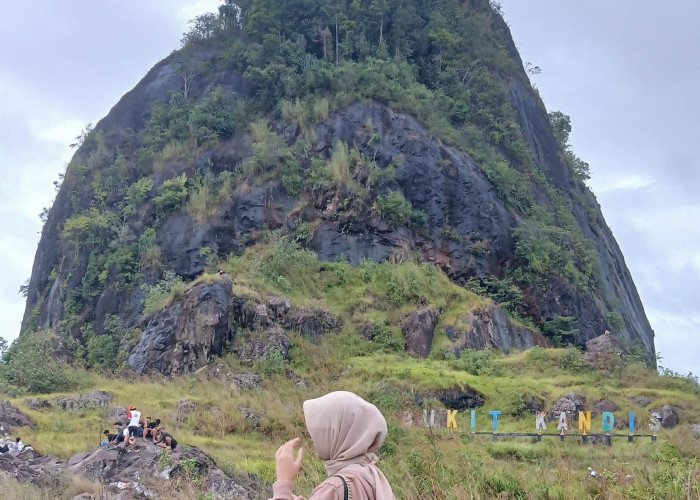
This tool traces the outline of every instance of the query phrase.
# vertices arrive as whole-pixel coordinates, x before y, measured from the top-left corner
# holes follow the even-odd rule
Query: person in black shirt
[[[170,434],[165,431],[163,427],[158,427],[158,437],[155,443],[159,446],[171,450],[175,450],[176,446],[177,446],[177,442]]]

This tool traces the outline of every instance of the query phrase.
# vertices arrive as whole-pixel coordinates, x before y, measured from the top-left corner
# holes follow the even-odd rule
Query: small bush
[[[414,210],[411,203],[404,196],[400,191],[391,191],[385,196],[378,196],[376,201],[375,208],[378,215],[390,221],[397,226],[408,226],[412,228],[421,229],[427,225],[427,215],[423,212],[418,210]]]
[[[164,181],[159,190],[159,194],[154,200],[155,205],[160,216],[162,217],[168,215],[178,209],[186,200],[188,195],[188,191],[186,187],[187,177],[185,173],[175,178]]]
[[[152,315],[161,310],[168,305],[175,299],[181,296],[186,289],[186,285],[180,276],[169,270],[163,279],[154,285],[146,287],[146,296],[144,303],[143,315],[147,317]]]
[[[453,360],[449,360],[449,363],[452,368],[466,371],[473,375],[486,375],[497,376],[501,372],[500,368],[493,359],[493,353],[489,350],[478,350],[466,349],[461,352],[459,357]]]

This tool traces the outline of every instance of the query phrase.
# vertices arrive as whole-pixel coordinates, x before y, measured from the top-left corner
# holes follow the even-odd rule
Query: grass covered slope
[[[218,379],[186,377],[171,380],[136,378],[131,375],[104,378],[93,373],[74,373],[82,392],[97,388],[114,394],[116,405],[138,404],[144,415],[161,418],[168,429],[181,443],[195,445],[212,455],[223,470],[255,473],[271,484],[274,479],[274,452],[282,441],[301,435],[307,452],[297,491],[307,493],[325,477],[322,465],[315,457],[310,439],[305,432],[302,401],[335,390],[351,390],[377,405],[387,418],[390,433],[380,453],[380,464],[401,499],[427,499],[502,498],[689,498],[700,493],[698,482],[700,439],[689,432],[690,424],[700,421],[700,389],[693,379],[659,375],[636,363],[618,364],[613,377],[587,368],[576,349],[532,350],[507,356],[468,351],[458,359],[416,361],[408,356],[372,350],[371,343],[332,333],[315,343],[292,333],[293,360],[244,364],[232,354],[222,360],[223,372],[253,372],[263,375],[263,391],[228,391]],[[586,410],[602,398],[614,401],[621,408],[614,415],[626,421],[629,410],[636,412],[640,433],[647,433],[649,410],[669,403],[682,409],[680,426],[672,430],[661,430],[657,444],[646,438],[613,440],[613,447],[582,445],[580,438],[571,437],[562,444],[557,437],[539,443],[527,438],[491,440],[489,436],[474,436],[470,433],[468,412],[458,412],[458,429],[424,429],[416,396],[425,396],[424,404],[439,410],[441,404],[429,396],[439,389],[476,390],[486,401],[477,411],[477,431],[491,431],[490,410],[500,410],[499,431],[534,431],[534,418],[525,407],[532,398],[541,398],[547,411],[564,394],[575,391],[587,396]],[[36,422],[38,430],[19,429],[15,431],[42,453],[65,457],[97,447],[99,432],[108,425],[106,410],[93,409],[75,413],[54,408],[40,411],[28,410],[21,397],[11,400]],[[179,401],[186,400],[196,403],[188,415],[178,411]],[[646,397],[653,401],[646,410],[631,401],[630,397]],[[588,466],[599,472],[599,479],[586,479]],[[600,432],[601,416],[593,419],[592,432]],[[413,426],[405,426],[407,412],[413,415]],[[250,419],[250,410],[260,415]]]

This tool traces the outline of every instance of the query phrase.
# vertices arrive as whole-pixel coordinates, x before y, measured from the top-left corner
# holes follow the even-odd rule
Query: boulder
[[[107,486],[110,493],[130,495],[116,498],[136,498],[149,497],[154,492],[147,490],[154,485],[173,481],[172,485],[198,477],[214,498],[257,499],[265,489],[260,479],[252,475],[243,475],[239,478],[228,477],[217,467],[215,462],[209,455],[194,447],[186,445],[181,445],[165,459],[162,449],[148,442],[137,444],[139,453],[126,453],[114,447],[100,449],[89,452],[76,454],[64,465],[59,463],[58,470],[64,469],[68,472],[99,481]],[[187,467],[182,467],[184,462],[188,463]]]
[[[623,351],[619,345],[618,340],[614,337],[606,329],[605,333],[586,342],[586,352],[583,358],[585,362],[595,369],[599,369],[608,372],[612,371],[619,362]]]
[[[401,328],[406,341],[406,348],[408,353],[417,358],[427,358],[431,350],[434,337],[434,330],[439,318],[439,313],[437,310],[424,308],[412,313],[401,321]]]
[[[544,411],[545,405],[545,400],[538,396],[530,394],[523,395],[523,400],[526,409],[529,413],[533,415],[540,411]]]
[[[660,417],[660,422],[662,427],[668,429],[674,428],[679,424],[680,418],[681,409],[677,407],[669,405],[665,405],[655,410],[651,410],[651,413],[658,413]]]
[[[263,381],[262,376],[250,373],[236,374],[230,372],[225,375],[223,382],[225,389],[234,391],[245,390],[252,390],[258,392],[263,389]]]
[[[244,418],[247,424],[247,427],[253,430],[258,430],[260,427],[260,423],[264,416],[262,413],[252,408],[244,406],[238,406],[238,410],[240,411]]]
[[[578,411],[585,411],[586,396],[578,393],[568,393],[557,401],[550,411],[547,413],[546,422],[558,420],[562,411],[566,412],[568,421],[578,421]]]
[[[690,428],[691,433],[696,434],[700,434],[700,424],[692,424]]]
[[[120,406],[115,406],[109,409],[108,418],[110,424],[116,421],[121,421],[119,422],[125,423],[127,419],[128,412],[127,408]]]
[[[113,397],[111,394],[105,391],[94,390],[89,393],[82,395],[66,396],[56,398],[56,406],[57,406],[64,410],[68,410],[79,411],[87,408],[102,407],[108,406],[112,403]]]
[[[604,412],[609,412],[613,413],[619,411],[620,407],[612,401],[608,399],[603,399],[594,403],[592,409],[592,416],[595,417],[602,414]]]
[[[634,402],[638,405],[642,407],[646,407],[650,405],[652,401],[648,398],[642,397],[630,397],[628,399]]]
[[[302,307],[300,308],[292,308],[286,316],[284,321],[283,326],[297,331],[313,340],[317,340],[323,335],[331,331],[341,329],[343,326],[342,320],[338,318],[326,311],[320,310],[313,310]]]
[[[140,341],[129,357],[129,366],[138,373],[159,372],[165,375],[174,375],[192,372],[208,364],[211,357],[221,355],[228,344],[235,340],[231,325],[233,292],[231,279],[225,276],[220,282],[198,284],[187,290],[181,300],[166,308],[149,319],[143,327],[144,331]]]
[[[33,410],[39,410],[52,407],[51,403],[47,400],[43,399],[41,400],[37,398],[28,398],[23,401],[27,406]]]
[[[177,405],[176,417],[176,421],[181,423],[187,420],[187,417],[194,411],[198,408],[199,404],[197,402],[185,399],[186,400],[180,400]]]
[[[272,327],[261,333],[256,333],[237,340],[237,349],[241,360],[250,361],[257,361],[265,358],[271,351],[275,350],[280,353],[284,360],[289,360],[289,352],[290,340],[284,329],[277,327]]]
[[[28,416],[20,411],[19,409],[10,404],[9,400],[0,403],[0,435],[6,435],[11,433],[12,427],[28,427],[35,429],[36,427]]]
[[[463,411],[469,409],[478,408],[484,405],[485,399],[484,395],[469,386],[447,389],[440,389],[432,391],[428,393],[416,395],[415,399],[418,406],[423,406],[426,400],[435,399],[439,400],[446,409]]]
[[[42,487],[48,487],[57,485],[60,477],[65,466],[64,462],[56,458],[48,456],[42,456],[35,458],[23,458],[18,455],[10,453],[0,454],[0,472],[8,475],[16,479],[21,482],[31,481],[33,483]]]

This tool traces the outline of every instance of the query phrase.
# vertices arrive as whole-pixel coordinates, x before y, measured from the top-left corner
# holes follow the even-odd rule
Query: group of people
[[[131,406],[127,415],[128,425],[124,426],[122,422],[118,421],[113,424],[116,433],[112,433],[108,430],[103,431],[104,437],[101,444],[105,447],[113,446],[131,453],[137,452],[136,442],[138,438],[142,438],[144,443],[150,439],[154,445],[170,450],[175,450],[177,446],[177,441],[167,432],[159,419],[152,420],[151,417],[146,417],[144,422],[141,419],[141,413],[136,407]]]
[[[0,453],[10,453],[14,452],[18,453],[26,449],[33,449],[32,447],[23,443],[20,437],[16,438],[14,443],[9,437],[4,440],[0,439]]]

